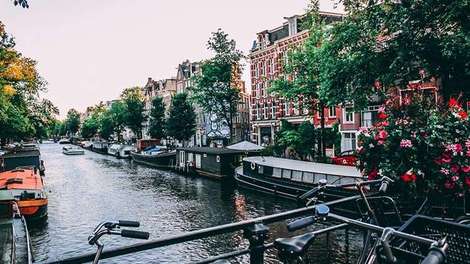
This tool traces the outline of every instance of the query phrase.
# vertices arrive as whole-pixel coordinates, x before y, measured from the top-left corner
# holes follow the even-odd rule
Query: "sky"
[[[209,58],[211,54],[206,48],[206,43],[211,33],[221,28],[236,40],[238,48],[247,54],[258,32],[280,26],[284,21],[284,17],[303,13],[307,7],[308,0],[105,0],[29,0],[30,9],[15,7],[12,0],[0,0],[0,19],[6,26],[7,31],[14,36],[17,44],[16,48],[25,56],[37,60],[39,73],[48,81],[48,92],[42,96],[49,99],[60,109],[62,119],[69,108],[74,108],[82,112],[89,106],[105,101],[118,98],[122,90],[128,87],[145,85],[148,78],[159,79],[174,77],[179,63],[185,60],[198,60]],[[335,11],[332,0],[320,0],[320,10]],[[249,84],[247,70],[244,75],[245,81]]]

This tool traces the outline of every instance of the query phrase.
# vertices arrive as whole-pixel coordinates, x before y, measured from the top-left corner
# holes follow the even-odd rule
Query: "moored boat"
[[[31,246],[26,221],[19,211],[17,203],[10,190],[0,190],[0,263],[7,263],[11,264],[18,263],[32,263],[32,259]]]
[[[47,209],[48,201],[44,187],[43,177],[39,176],[37,169],[32,167],[21,167],[16,169],[0,173],[0,190],[9,190],[13,196],[15,198],[20,211],[23,216],[30,219],[34,219],[41,218],[47,215]]]
[[[170,151],[164,146],[153,146],[139,152],[132,151],[130,154],[133,161],[137,163],[157,168],[169,169],[174,168],[176,160],[176,151]]]
[[[91,150],[95,152],[97,152],[103,154],[107,154],[108,146],[108,142],[101,140],[96,140],[92,142],[92,146]]]
[[[70,139],[66,138],[63,138],[59,140],[58,143],[61,144],[71,144],[71,143]]]
[[[63,153],[67,155],[83,155],[85,154],[84,150],[77,147],[71,146],[66,146],[64,147],[63,148]]]
[[[29,149],[19,148],[17,149],[11,150],[0,155],[0,172],[12,170],[18,167],[31,166],[39,170],[40,175],[44,176],[45,172],[44,162],[40,158],[40,153],[39,149]]]
[[[114,156],[118,158],[130,158],[131,152],[135,150],[135,149],[133,146],[121,144],[111,144],[108,148],[108,154]]]
[[[324,179],[329,184],[340,184],[353,183],[358,180],[362,180],[364,178],[356,168],[347,166],[319,163],[294,160],[271,157],[255,156],[257,157],[248,157],[243,159],[243,165],[237,168],[235,174],[235,178],[239,186],[292,199],[297,200],[299,196],[318,185],[320,181]],[[333,190],[329,192],[331,199],[344,197],[351,194],[351,190]]]

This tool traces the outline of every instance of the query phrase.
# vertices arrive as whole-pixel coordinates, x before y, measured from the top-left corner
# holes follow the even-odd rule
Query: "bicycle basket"
[[[438,240],[447,237],[447,242],[449,246],[447,250],[447,257],[445,263],[450,264],[470,263],[470,227],[456,223],[420,215],[415,215],[406,222],[399,230],[403,232],[429,238],[434,240]],[[429,245],[420,244],[416,242],[396,237],[390,242],[395,255],[400,261],[404,261],[404,263],[419,263],[429,251]]]

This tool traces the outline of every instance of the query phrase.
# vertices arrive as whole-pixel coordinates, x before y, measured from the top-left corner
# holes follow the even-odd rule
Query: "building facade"
[[[250,63],[251,90],[250,109],[251,135],[251,140],[260,145],[268,145],[273,143],[276,131],[279,130],[281,118],[295,124],[299,124],[306,121],[311,122],[316,126],[319,126],[321,117],[316,113],[312,103],[300,98],[293,100],[289,100],[270,94],[268,91],[271,81],[279,77],[283,72],[283,65],[287,57],[287,53],[292,48],[303,44],[308,37],[308,30],[303,30],[302,23],[305,17],[297,15],[285,18],[286,22],[279,27],[269,30],[265,30],[257,34],[257,38],[254,43],[249,55]],[[337,122],[340,112],[340,108],[336,107],[327,107],[325,110],[325,122],[327,127]],[[341,20],[343,14],[335,13],[321,12],[321,15],[329,22]]]

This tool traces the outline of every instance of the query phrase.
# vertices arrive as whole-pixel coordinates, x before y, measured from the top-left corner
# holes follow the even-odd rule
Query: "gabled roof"
[[[264,147],[258,145],[250,142],[248,141],[241,141],[241,142],[228,146],[227,145],[227,149],[239,150],[246,151],[259,151],[264,149]]]

